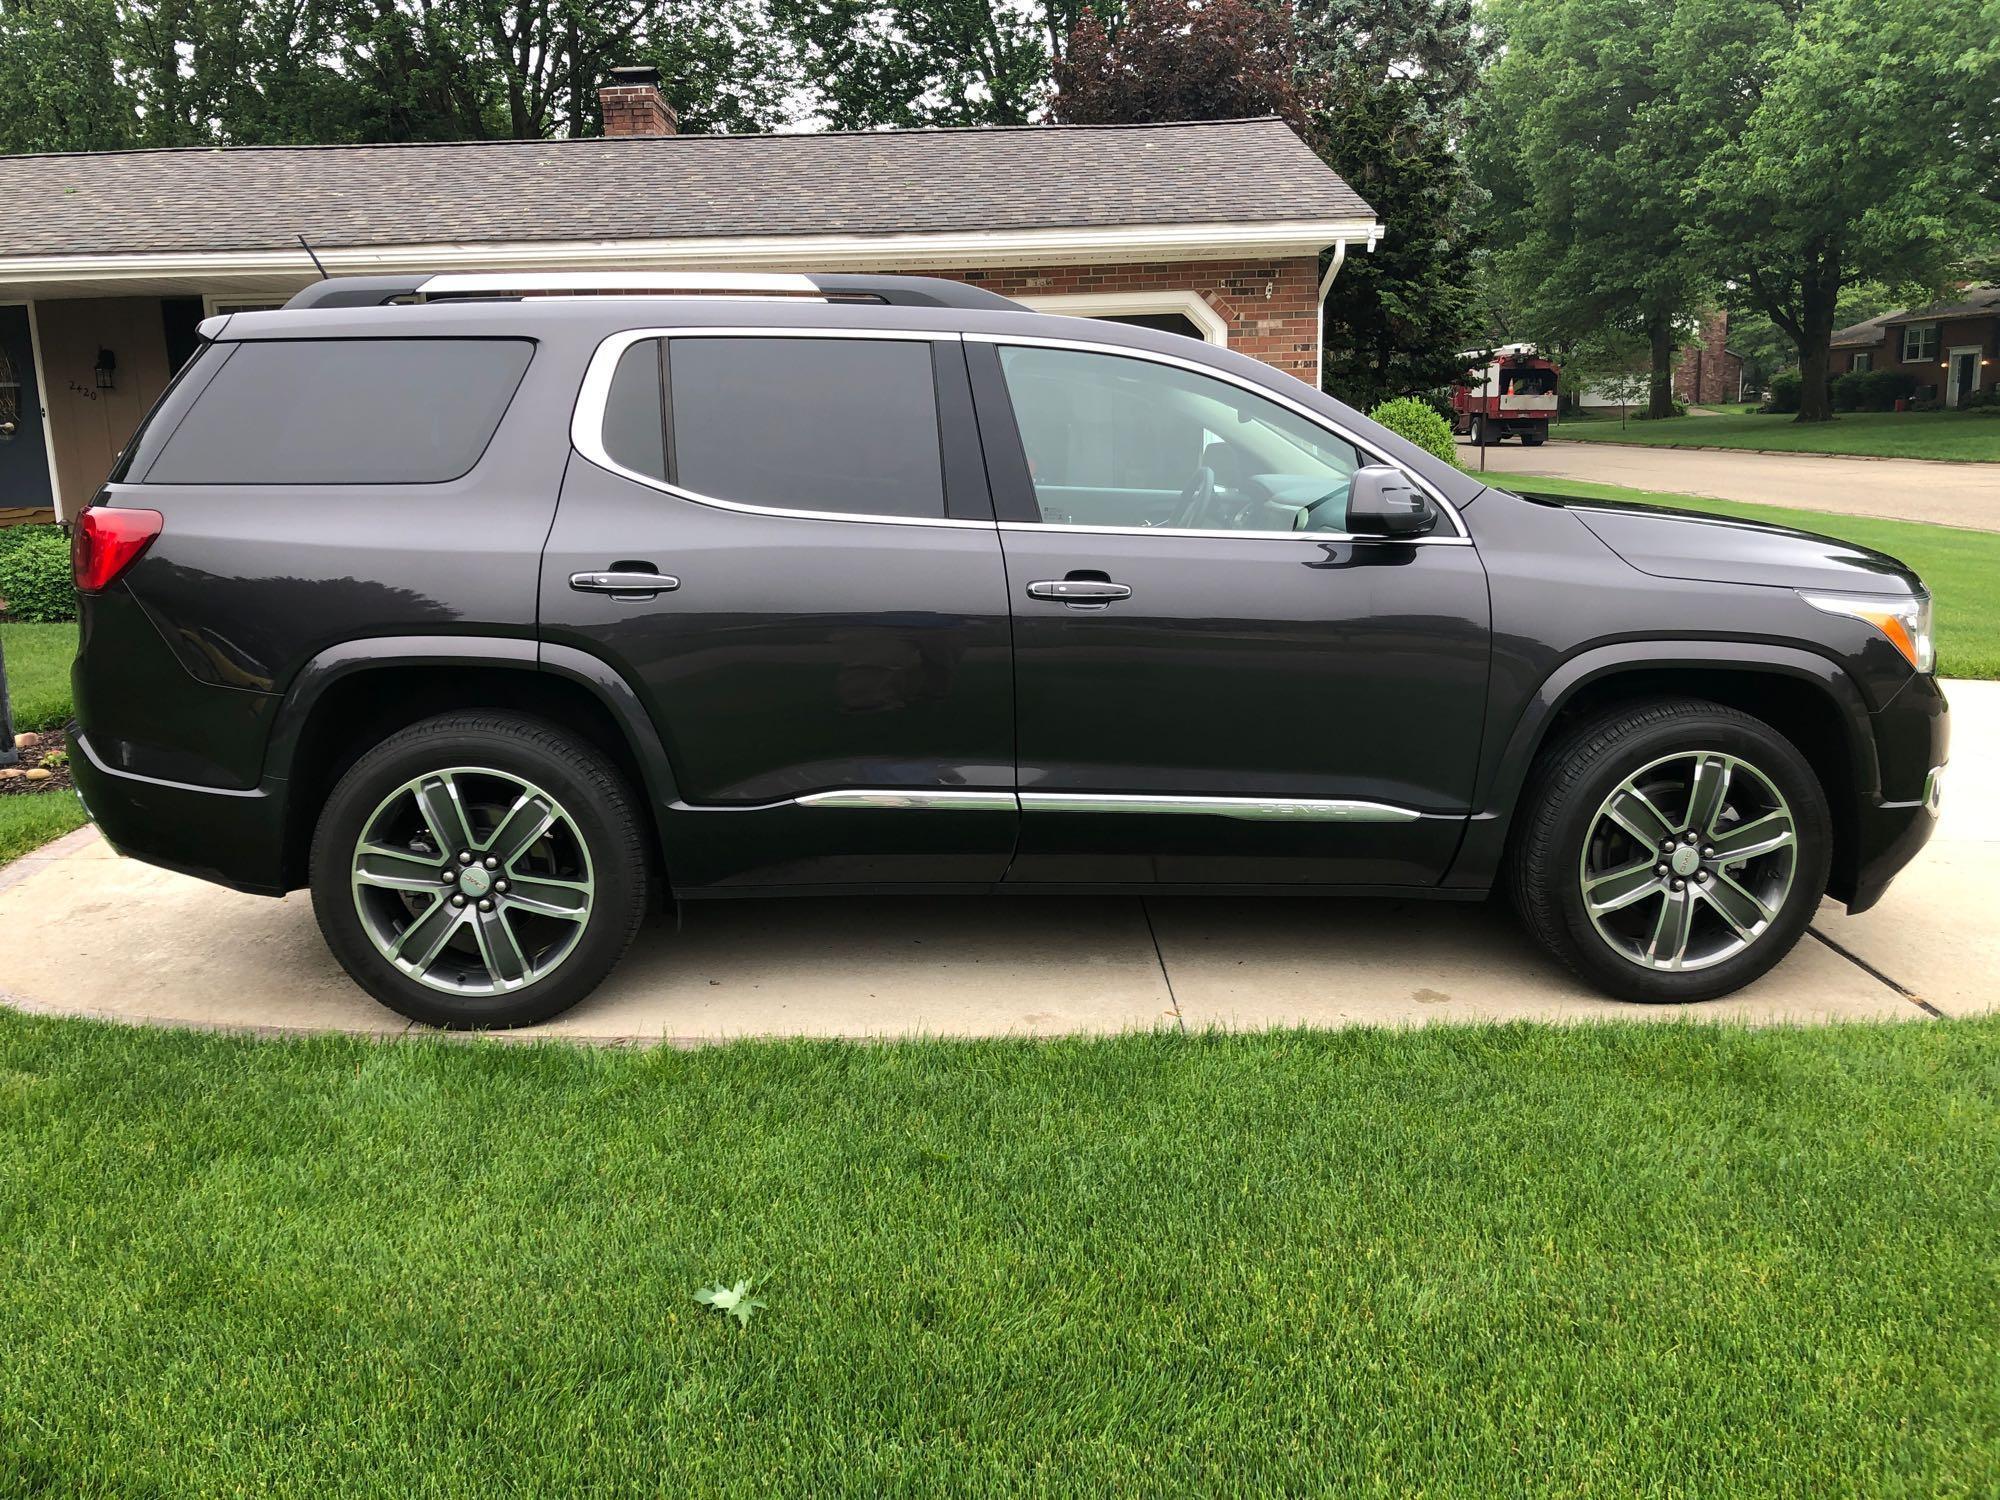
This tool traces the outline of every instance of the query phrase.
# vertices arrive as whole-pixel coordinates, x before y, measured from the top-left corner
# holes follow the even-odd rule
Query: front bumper
[[[1873,717],[1882,793],[1863,799],[1856,812],[1850,874],[1834,894],[1844,900],[1849,915],[1865,912],[1879,901],[1896,875],[1917,855],[1934,833],[1941,805],[1949,745],[1949,705],[1933,677],[1915,677]]]
[[[73,780],[85,807],[108,842],[121,854],[243,891],[274,896],[286,894],[283,873],[284,818],[282,800],[265,787],[243,790],[206,787],[141,775],[104,764],[74,720],[67,728]]]

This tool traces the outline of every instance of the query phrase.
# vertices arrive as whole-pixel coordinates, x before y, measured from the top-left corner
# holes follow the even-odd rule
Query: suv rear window
[[[672,430],[667,456],[673,483],[698,495],[768,507],[847,513],[930,518],[945,513],[942,456],[931,345],[926,341],[886,338],[730,337],[672,338],[666,359]]]
[[[142,477],[148,484],[400,484],[444,482],[467,474],[485,450],[526,370],[534,346],[527,340],[396,339],[252,341],[237,344]]]

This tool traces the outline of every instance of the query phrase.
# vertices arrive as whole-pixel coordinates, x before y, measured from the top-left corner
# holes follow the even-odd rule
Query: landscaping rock
[[[18,750],[24,751],[33,749],[40,745],[41,737],[39,733],[32,731],[23,731],[16,734],[15,739],[15,745]]]
[[[27,780],[33,781],[46,780],[52,778],[53,772],[45,768],[37,767],[28,770],[24,773]]]

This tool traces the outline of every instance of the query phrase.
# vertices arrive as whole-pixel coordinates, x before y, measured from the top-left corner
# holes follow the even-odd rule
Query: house
[[[146,410],[194,348],[203,317],[278,304],[317,277],[302,235],[331,274],[513,270],[867,270],[944,275],[976,283],[1041,309],[1142,322],[1229,346],[1316,381],[1324,292],[1349,251],[1371,249],[1383,230],[1371,207],[1277,118],[1115,127],[1050,127],[752,136],[680,136],[652,69],[620,69],[601,93],[607,134],[587,139],[385,145],[176,150],[0,157],[0,509],[75,511],[87,502]]]
[[[1834,376],[1853,371],[1898,370],[1914,377],[1918,395],[1955,409],[1976,393],[2000,385],[2000,285],[1968,288],[1943,301],[1909,310],[1884,314],[1833,333],[1830,368]]]

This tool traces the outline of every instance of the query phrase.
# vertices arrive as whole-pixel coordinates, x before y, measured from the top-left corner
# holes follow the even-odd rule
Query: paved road
[[[1485,450],[1489,474],[1560,477],[1662,491],[1833,512],[2000,531],[2000,465],[1666,448],[1616,444],[1551,441],[1538,449],[1507,442]],[[1478,469],[1478,451],[1461,443],[1461,458],[1469,468]]]
[[[1690,1008],[1618,1005],[1588,991],[1531,947],[1499,907],[1341,900],[1320,896],[1262,900],[975,897],[687,903],[682,924],[654,923],[609,982],[574,1012],[520,1036],[691,1044],[743,1036],[1047,1035],[1131,1030],[1421,1024],[1440,1021],[1694,1018],[1759,1023],[1967,1016],[2000,1006],[2000,727],[2000,683],[1952,684],[1956,748],[1939,834],[1876,910],[1854,919],[1829,901],[1794,954],[1756,986],[1726,1000]],[[303,893],[280,902],[232,892],[117,857],[86,829],[0,871],[0,1001],[30,1010],[149,1023],[279,1032],[398,1033],[410,1028],[351,986],[327,954]]]

